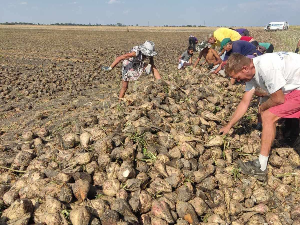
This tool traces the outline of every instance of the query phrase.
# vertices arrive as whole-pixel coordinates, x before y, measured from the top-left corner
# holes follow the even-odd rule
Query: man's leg
[[[275,138],[276,132],[276,122],[281,118],[267,110],[261,113],[262,123],[262,132],[261,145],[261,149],[259,157],[260,169],[263,171],[265,171],[267,167],[268,160],[272,144]]]
[[[261,113],[261,114],[263,126],[261,142],[261,149],[259,157],[257,160],[250,161],[244,162],[240,160],[238,162],[242,172],[245,174],[251,175],[262,181],[266,181],[267,176],[267,172],[266,169],[270,152],[272,143],[275,138],[276,130],[276,123],[280,117],[279,117],[272,113],[268,110],[265,111]]]
[[[189,46],[192,46],[193,45],[193,41],[192,38],[189,38]]]
[[[261,149],[260,154],[264,156],[269,156],[269,155],[271,148],[272,142],[274,141],[276,133],[276,122],[281,118],[272,113],[268,110],[267,110],[263,112],[262,111],[261,115],[263,127],[262,132],[261,145]]]
[[[126,92],[128,88],[128,84],[129,82],[128,81],[124,81],[122,80],[120,93],[119,96],[120,99],[124,97],[125,93]]]
[[[186,62],[184,62],[183,65],[182,69],[183,67],[183,69],[193,64]]]

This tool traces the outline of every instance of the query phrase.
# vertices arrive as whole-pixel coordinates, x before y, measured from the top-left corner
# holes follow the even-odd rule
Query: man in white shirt
[[[242,172],[256,177],[261,180],[265,180],[267,173],[266,169],[269,155],[272,143],[275,137],[276,129],[276,122],[281,118],[300,118],[300,55],[294,53],[280,52],[263,55],[253,59],[246,58],[246,57],[236,53],[232,54],[229,59],[225,68],[226,73],[232,78],[246,82],[246,91],[233,116],[228,124],[219,131],[225,135],[242,117],[247,111],[256,87],[260,87],[268,93],[270,97],[267,101],[261,104],[259,108],[262,118],[263,129],[262,130],[261,150],[258,160],[245,162],[239,161]]]

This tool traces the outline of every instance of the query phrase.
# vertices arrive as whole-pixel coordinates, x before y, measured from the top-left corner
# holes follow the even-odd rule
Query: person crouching
[[[151,41],[146,41],[145,43],[139,46],[134,46],[130,52],[121,56],[117,57],[110,67],[104,66],[101,70],[108,72],[112,70],[119,62],[123,60],[122,67],[122,81],[121,88],[119,96],[120,99],[124,97],[125,93],[127,90],[129,81],[135,81],[141,76],[144,71],[148,74],[152,73],[156,79],[161,79],[160,75],[157,69],[154,64],[153,56],[158,55],[154,48],[155,44]],[[145,63],[144,60],[149,58],[149,63]]]
[[[179,58],[178,70],[179,69],[183,69],[188,66],[192,65],[192,58],[194,50],[193,51],[193,46],[189,46],[187,50],[184,52],[183,53]]]

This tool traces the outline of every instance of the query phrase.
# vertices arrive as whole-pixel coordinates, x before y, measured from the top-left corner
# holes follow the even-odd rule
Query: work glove
[[[151,72],[151,64],[148,64],[146,68],[145,69],[146,74],[149,75]]]
[[[102,69],[103,71],[108,72],[112,70],[112,68],[107,66],[103,66]]]

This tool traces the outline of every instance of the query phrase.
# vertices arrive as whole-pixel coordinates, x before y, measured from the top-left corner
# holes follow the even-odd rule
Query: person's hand
[[[112,68],[107,66],[103,66],[102,69],[103,71],[108,72],[112,70]]]
[[[145,70],[146,74],[150,74],[151,72],[151,68],[152,70],[151,65],[152,64],[148,64],[145,68]]]
[[[227,125],[226,126],[221,128],[219,132],[219,133],[224,135],[229,133],[229,132],[231,128],[231,126]]]

